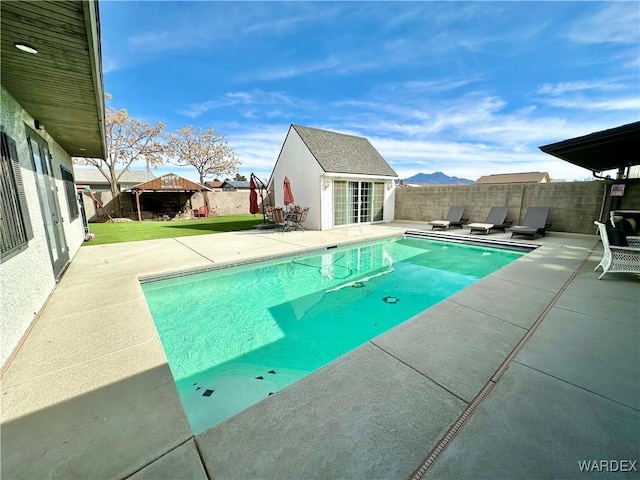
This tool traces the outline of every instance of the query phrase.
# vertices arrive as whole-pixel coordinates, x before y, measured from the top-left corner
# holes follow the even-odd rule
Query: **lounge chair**
[[[484,223],[472,223],[467,225],[470,229],[470,234],[477,232],[487,234],[492,230],[500,230],[504,233],[509,226],[511,226],[512,221],[505,221],[510,207],[492,207]]]
[[[602,266],[603,272],[598,279],[600,279],[607,273],[640,273],[640,237],[626,237],[614,227],[595,221],[594,223],[598,228],[604,250],[603,257],[599,264],[595,267],[594,271]],[[612,243],[619,243],[622,245],[615,245]]]
[[[461,218],[464,212],[465,206],[451,206],[445,220],[435,220],[428,222],[432,226],[432,230],[437,229],[441,229],[446,230],[446,229],[455,227],[458,228],[462,228],[462,223],[469,219]]]
[[[547,221],[550,208],[548,207],[528,207],[523,220],[523,225],[519,225],[510,227],[512,239],[515,235],[527,236],[534,240],[536,234],[540,234],[544,237],[548,228],[552,225]]]

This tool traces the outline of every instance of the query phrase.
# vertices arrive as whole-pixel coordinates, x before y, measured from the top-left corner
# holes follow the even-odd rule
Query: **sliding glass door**
[[[337,180],[333,182],[334,202],[334,226],[381,221],[383,220],[384,182],[346,181],[339,181]]]

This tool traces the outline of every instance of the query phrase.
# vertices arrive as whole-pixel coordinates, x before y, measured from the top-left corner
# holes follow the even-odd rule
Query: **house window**
[[[0,191],[0,260],[6,260],[26,248],[29,240],[34,238],[21,176],[21,171],[18,159],[16,144],[5,132],[1,132]]]
[[[69,209],[70,220],[76,219],[79,215],[79,211],[78,204],[76,198],[76,189],[74,180],[73,175],[70,171],[61,166],[61,170],[62,178],[64,185],[66,196]]]

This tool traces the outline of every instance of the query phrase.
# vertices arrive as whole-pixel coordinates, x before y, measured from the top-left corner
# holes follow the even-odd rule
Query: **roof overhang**
[[[101,60],[100,32],[98,2],[87,0],[69,0],[64,2],[0,1],[1,63],[1,84],[70,156],[106,158],[105,125],[105,109]],[[21,51],[15,47],[15,43],[23,43],[35,48],[38,53],[32,54]]]
[[[610,129],[539,147],[544,152],[557,157],[568,162],[590,170],[594,172],[602,172],[608,170],[617,169],[640,164],[640,121]]]

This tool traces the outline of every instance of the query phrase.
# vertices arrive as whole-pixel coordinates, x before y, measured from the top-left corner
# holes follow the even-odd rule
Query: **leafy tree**
[[[240,174],[241,173],[236,173],[235,177],[234,178],[235,181],[247,181],[246,177],[245,176]]]
[[[105,114],[105,126],[107,158],[73,158],[74,163],[81,165],[91,165],[97,168],[109,182],[111,191],[114,201],[114,209],[117,215],[121,214],[118,183],[120,179],[136,161],[144,161],[147,169],[164,164],[163,147],[160,142],[165,126],[162,122],[149,124],[130,117],[126,109],[116,109],[107,103]],[[104,94],[107,102],[113,97],[109,94]]]
[[[240,161],[235,157],[231,148],[224,140],[224,136],[215,134],[213,127],[209,127],[202,131],[200,127],[194,127],[189,125],[180,129],[175,133],[167,133],[165,151],[171,162],[179,166],[193,166],[198,171],[200,184],[203,184],[206,178],[215,177],[220,175],[236,173]]]

